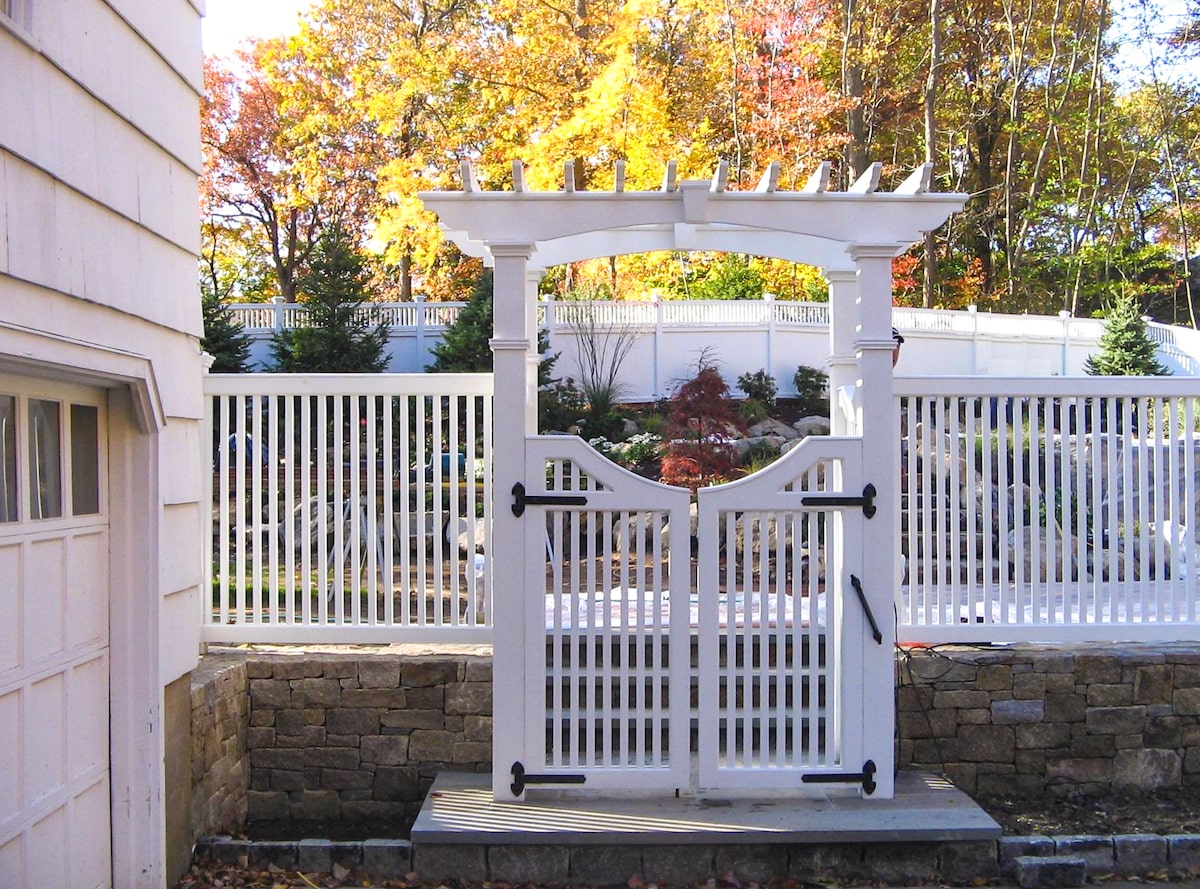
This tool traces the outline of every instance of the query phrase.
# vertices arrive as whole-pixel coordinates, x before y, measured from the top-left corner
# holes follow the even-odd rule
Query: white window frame
[[[106,434],[106,399],[102,390],[54,382],[11,378],[0,374],[0,394],[16,398],[15,422],[17,465],[16,522],[0,523],[0,535],[8,528],[32,522],[47,528],[68,525],[91,524],[108,516],[107,464],[108,460]],[[59,407],[59,448],[61,515],[47,518],[33,518],[30,497],[32,481],[31,453],[28,429],[29,415],[28,404],[31,399],[56,402]],[[71,433],[71,405],[82,405],[97,408],[98,433],[97,448],[99,491],[99,512],[75,515],[73,511]]]
[[[32,8],[33,0],[0,0],[0,29],[7,30],[27,43],[31,40]]]

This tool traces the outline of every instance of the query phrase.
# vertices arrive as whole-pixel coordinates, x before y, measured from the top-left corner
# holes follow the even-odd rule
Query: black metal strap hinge
[[[521,796],[524,792],[527,785],[573,785],[586,783],[586,776],[582,774],[534,774],[526,773],[525,768],[520,761],[515,761],[510,769],[513,779],[510,789],[515,797]]]
[[[864,516],[869,520],[876,514],[877,508],[873,502],[877,495],[877,490],[873,484],[869,483],[863,488],[863,492],[861,497],[832,495],[811,495],[803,497],[801,501],[804,506],[832,507],[841,506],[861,506]]]
[[[863,765],[861,773],[809,773],[802,776],[802,783],[860,783],[865,794],[870,796],[878,786],[873,777],[877,770],[875,763],[871,760],[867,760]]]
[[[526,505],[548,505],[552,504],[578,506],[587,505],[587,496],[579,495],[527,495],[524,483],[518,482],[511,488],[514,501],[511,508],[514,515],[518,517],[523,515]]]
[[[851,584],[857,595],[871,629],[873,638],[876,643],[882,645],[882,635],[873,614],[868,601],[863,590],[861,582],[859,578],[852,574],[850,577]]]

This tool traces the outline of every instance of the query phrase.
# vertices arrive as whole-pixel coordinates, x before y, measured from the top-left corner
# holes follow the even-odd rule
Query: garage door
[[[109,769],[108,526],[105,475],[105,414],[103,391],[0,376],[0,770],[0,885],[40,889],[108,887],[112,884]]]

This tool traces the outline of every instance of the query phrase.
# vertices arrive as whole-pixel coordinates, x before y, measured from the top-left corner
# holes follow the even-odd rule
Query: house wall
[[[31,377],[45,377],[109,388],[111,542],[113,882],[122,886],[161,886],[168,881],[165,827],[188,821],[182,797],[167,798],[164,775],[179,771],[180,746],[163,742],[166,734],[190,734],[189,696],[163,692],[195,667],[198,649],[197,598],[201,583],[199,428],[203,408],[198,338],[202,328],[195,274],[199,240],[196,185],[200,164],[198,100],[202,87],[201,0],[17,0],[12,18],[0,15],[0,249],[0,371]],[[173,862],[187,858],[173,848]]]

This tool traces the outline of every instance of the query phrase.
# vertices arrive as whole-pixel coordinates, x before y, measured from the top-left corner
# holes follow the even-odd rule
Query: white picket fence
[[[901,550],[908,564],[898,598],[899,635],[906,641],[1159,640],[1197,637],[1200,632],[1197,469],[1200,458],[1200,389],[1195,380],[1163,378],[898,378],[896,388],[902,420]]]
[[[202,637],[208,642],[298,642],[485,641],[490,639],[490,572],[487,564],[491,495],[492,376],[484,374],[425,375],[213,375],[206,377],[212,468],[211,597],[201,603]]]
[[[1200,483],[1200,385],[1187,378],[999,378],[977,377],[897,378],[896,391],[902,431],[899,550],[907,563],[895,595],[900,640],[912,642],[1096,641],[1200,638]],[[211,596],[202,604],[203,639],[213,642],[308,642],[491,641],[491,375],[266,375],[207,376],[212,464]]]

